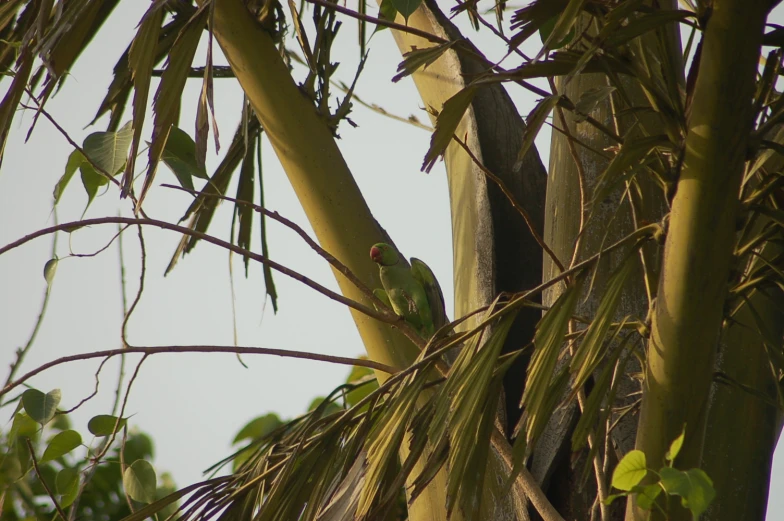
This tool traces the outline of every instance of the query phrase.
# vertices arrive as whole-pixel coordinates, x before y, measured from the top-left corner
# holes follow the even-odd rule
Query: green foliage
[[[255,418],[242,427],[235,437],[232,443],[235,444],[241,441],[249,439],[261,439],[266,437],[283,424],[277,414],[273,413],[268,414]]]
[[[192,179],[194,177],[205,179],[209,179],[204,165],[199,165],[196,156],[196,145],[192,138],[184,131],[177,127],[172,127],[171,131],[167,140],[161,159],[176,176],[181,186],[192,190],[194,187]]]
[[[40,461],[43,463],[57,459],[67,454],[82,444],[82,440],[81,436],[77,431],[71,430],[66,430],[56,434],[49,442]]]
[[[421,0],[390,0],[395,9],[407,22],[410,15],[414,13],[421,3]]]
[[[83,521],[118,521],[131,514],[129,500],[136,510],[143,504],[152,502],[173,492],[176,488],[170,476],[164,473],[158,477],[149,461],[153,458],[153,444],[148,436],[133,429],[113,439],[110,446],[105,445],[113,438],[104,437],[114,429],[117,418],[110,415],[100,415],[90,420],[90,424],[96,432],[103,433],[89,446],[83,445],[82,435],[72,428],[67,414],[54,412],[60,400],[59,390],[45,393],[29,388],[23,395],[10,429],[0,432],[0,496],[5,497],[0,503],[0,518],[4,521],[30,521],[36,519],[56,519],[56,513],[52,498],[68,515],[75,508],[74,518]],[[172,514],[177,507],[176,497],[161,514]],[[125,428],[125,420],[121,420],[119,428]],[[119,458],[122,447],[124,458]],[[123,473],[121,461],[126,465]],[[32,457],[28,443],[32,446]]]
[[[87,157],[96,170],[112,176],[119,174],[125,165],[133,131],[132,122],[128,121],[118,132],[93,132],[85,138],[82,147]]]
[[[641,451],[637,450],[633,450],[626,454],[617,465],[613,473],[612,480],[612,486],[620,490],[627,491],[631,491],[647,474],[647,470],[645,454]]]
[[[128,121],[118,132],[102,131],[92,133],[84,139],[81,150],[75,150],[69,155],[64,172],[53,191],[54,202],[56,206],[77,169],[80,171],[83,186],[88,197],[85,211],[96,196],[99,188],[106,185],[110,178],[122,172],[125,166],[133,133],[132,122]]]
[[[43,274],[45,279],[48,286],[50,286],[54,278],[57,268],[59,260],[56,258],[48,260],[44,267]]]
[[[109,436],[121,430],[125,426],[127,419],[124,418],[120,419],[111,415],[97,415],[89,420],[88,425],[88,430],[97,437]]]
[[[695,520],[706,511],[716,494],[712,481],[704,471],[697,468],[681,471],[672,466],[683,445],[685,434],[685,429],[671,444],[666,457],[668,465],[655,472],[647,467],[645,454],[639,450],[630,451],[619,462],[612,475],[612,486],[625,493],[610,495],[605,502],[609,504],[619,497],[635,494],[638,507],[649,511],[654,508],[665,509],[655,501],[663,491],[668,496],[679,496],[681,505],[690,511]],[[659,477],[657,483],[640,484],[650,471]]]
[[[26,412],[31,418],[42,425],[45,425],[54,418],[55,413],[61,399],[61,390],[55,389],[45,394],[35,389],[29,389],[22,394],[22,403]]]
[[[127,467],[123,475],[123,483],[125,490],[130,498],[136,501],[144,503],[152,503],[156,498],[156,474],[151,464],[147,460],[139,459]]]

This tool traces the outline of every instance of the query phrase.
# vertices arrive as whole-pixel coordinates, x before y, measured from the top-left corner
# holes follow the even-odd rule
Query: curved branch
[[[301,274],[263,256],[207,234],[193,230],[189,228],[150,218],[105,217],[68,222],[38,230],[0,248],[0,255],[25,244],[37,238],[59,231],[71,232],[83,227],[102,224],[117,224],[144,225],[152,226],[196,237],[202,240],[235,252],[263,264],[308,286],[331,299],[341,303],[379,321],[390,324],[399,329],[416,345],[421,348],[424,344],[423,339],[398,316],[388,311],[378,311],[329,289],[324,286]]]
[[[76,361],[111,357],[126,354],[143,354],[147,356],[162,353],[217,353],[258,354],[311,360],[350,366],[359,366],[394,374],[398,372],[395,368],[375,361],[364,359],[358,359],[300,351],[255,347],[231,346],[156,346],[123,348],[85,353],[62,357],[39,366],[4,387],[0,392],[1,397],[31,378],[52,367]]]
[[[384,304],[348,267],[323,248],[298,225],[292,221],[282,216],[276,211],[272,211],[251,202],[241,200],[220,194],[214,194],[210,193],[200,194],[198,191],[170,184],[162,184],[163,187],[180,190],[195,196],[201,195],[231,202],[252,208],[254,211],[278,222],[289,228],[299,235],[305,242],[311,248],[351,282],[374,303],[377,307]]]

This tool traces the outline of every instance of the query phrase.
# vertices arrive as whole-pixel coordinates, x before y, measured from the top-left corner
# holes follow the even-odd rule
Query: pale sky
[[[133,415],[129,423],[150,434],[156,446],[155,470],[172,472],[178,487],[199,481],[202,471],[231,452],[230,443],[237,431],[252,418],[273,411],[286,418],[304,412],[313,397],[325,394],[345,379],[349,368],[309,361],[244,355],[245,369],[232,354],[181,354],[151,356],[141,368],[124,415]],[[429,175],[418,171],[429,142],[428,132],[387,119],[357,104],[351,117],[360,127],[341,124],[339,144],[374,214],[405,254],[423,259],[433,268],[444,289],[448,309],[452,308],[451,237],[446,179],[441,163]],[[228,252],[203,242],[164,279],[163,273],[179,238],[174,233],[146,227],[147,275],[143,297],[129,324],[129,342],[134,345],[232,345],[233,337]],[[241,259],[234,257],[238,345],[288,349],[355,357],[364,351],[347,309],[282,274],[275,274],[280,309],[276,316],[265,302],[261,265],[252,264],[246,280]],[[121,308],[117,243],[96,257],[64,259],[59,263],[46,318],[21,372],[62,356],[120,347]],[[41,119],[27,144],[23,143],[31,118],[16,118],[0,174],[0,246],[52,224],[51,194],[72,148],[47,120]],[[86,129],[106,91],[114,64],[130,40],[147,2],[122,2],[75,67],[62,90],[45,107],[79,144],[90,133],[105,128],[105,119]],[[41,270],[51,254],[51,238],[42,238],[0,257],[0,366],[7,368],[17,347],[26,343],[37,317],[46,286]],[[428,121],[411,79],[391,83],[401,57],[388,31],[377,34],[369,44],[370,58],[358,84],[357,95],[396,114]],[[291,231],[271,221],[267,226],[271,258],[337,291],[329,266]],[[54,367],[28,383],[41,390],[63,389],[61,408],[70,408],[93,391],[98,360]],[[306,218],[270,147],[263,150],[265,204],[310,231]],[[215,80],[215,101],[223,151],[229,146],[238,120],[243,95],[234,80]],[[111,412],[119,359],[105,365],[98,395],[71,415],[76,430],[88,435],[86,424],[92,416]],[[107,244],[117,227],[107,225],[60,236],[56,254],[91,253]],[[189,195],[158,187],[149,193],[144,205],[149,216],[175,223],[188,207]],[[338,76],[349,84],[358,60],[355,22],[342,16],[343,24],[332,58],[342,62]],[[86,200],[79,175],[74,176],[57,209],[60,222],[80,219]],[[127,288],[131,300],[140,282],[139,242],[134,229],[124,235]],[[129,202],[120,200],[112,187],[92,203],[85,217],[130,215]],[[784,455],[780,449],[775,464],[768,520],[784,517],[784,497],[774,491],[784,489]],[[180,126],[192,135],[200,80],[190,80],[184,93]],[[225,203],[216,214],[209,233],[227,239],[233,206]],[[537,99],[516,87],[509,90],[523,115],[532,109]],[[162,164],[155,182],[176,184],[176,177]],[[480,48],[500,51],[485,30],[478,39]],[[220,160],[210,142],[207,171],[213,170]],[[546,165],[548,135],[544,131],[537,143]],[[128,356],[126,381],[140,358]],[[253,250],[259,251],[257,221],[253,231]],[[147,164],[145,156],[137,164],[137,170]],[[151,134],[148,115],[144,136]],[[196,62],[203,63],[203,44]],[[219,52],[215,63],[225,63]]]

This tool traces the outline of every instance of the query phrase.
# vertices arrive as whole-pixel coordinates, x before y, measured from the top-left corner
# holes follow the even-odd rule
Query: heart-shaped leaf
[[[41,462],[42,463],[56,459],[68,453],[80,445],[82,441],[81,436],[77,431],[71,430],[66,430],[59,433],[52,438],[44,452]]]
[[[79,487],[79,474],[77,470],[69,468],[63,468],[57,475],[55,481],[56,490],[62,497],[60,503],[61,508],[66,508],[72,504],[76,497]]]
[[[124,418],[119,419],[119,423],[117,417],[110,415],[97,415],[89,420],[88,425],[88,430],[94,435],[98,437],[104,436],[108,436],[122,429],[126,423],[126,419]]]
[[[83,150],[92,163],[100,170],[110,175],[115,175],[122,171],[125,165],[133,134],[132,122],[129,122],[116,132],[95,132],[86,137],[83,144]]]
[[[630,491],[634,487],[644,478],[647,473],[646,460],[645,454],[639,450],[632,450],[623,457],[614,470],[612,478],[612,486],[620,490]]]
[[[155,501],[156,491],[156,474],[151,464],[145,460],[137,460],[125,470],[123,477],[123,484],[128,496],[137,501],[144,503],[151,503]]]
[[[422,0],[392,0],[392,4],[399,14],[407,21],[410,15],[413,14],[420,5]]]
[[[29,389],[22,394],[22,403],[28,415],[34,420],[42,425],[46,425],[54,416],[61,399],[61,390],[55,389],[46,394],[35,389]]]

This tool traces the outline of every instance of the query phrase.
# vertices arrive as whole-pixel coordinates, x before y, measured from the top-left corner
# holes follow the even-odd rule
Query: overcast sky
[[[245,369],[234,355],[179,354],[151,356],[141,367],[126,408],[130,424],[150,434],[156,445],[155,469],[172,473],[179,487],[200,480],[202,471],[228,454],[233,436],[248,420],[271,411],[287,418],[304,412],[313,397],[326,393],[345,379],[349,368],[307,361],[244,355]],[[405,254],[426,260],[442,283],[448,307],[452,309],[451,237],[446,179],[441,163],[429,175],[418,171],[430,138],[426,131],[390,120],[356,104],[351,119],[360,126],[340,125],[341,149],[375,215]],[[146,227],[147,275],[143,297],[129,324],[129,342],[136,346],[233,344],[232,303],[227,251],[202,243],[164,279],[163,274],[179,238],[173,233]],[[63,355],[119,348],[122,311],[117,242],[95,257],[66,259],[69,253],[92,253],[107,244],[117,230],[108,225],[60,235],[56,253],[62,258],[56,274],[47,315],[23,369],[28,370]],[[354,357],[364,350],[347,309],[281,274],[275,274],[280,309],[276,316],[265,302],[261,265],[252,265],[247,280],[240,259],[234,258],[238,345],[300,350]],[[0,179],[0,246],[52,223],[51,194],[72,148],[47,120],[40,120],[28,143],[23,142],[31,119],[18,116],[7,144]],[[64,88],[46,107],[78,144],[91,132],[105,129],[106,119],[87,129],[111,79],[112,67],[131,39],[147,2],[122,2],[71,72]],[[52,249],[51,237],[37,240],[0,257],[0,366],[7,368],[17,347],[26,343],[37,317],[46,286],[41,273]],[[427,121],[411,79],[391,83],[401,56],[387,30],[376,35],[369,44],[370,58],[356,90],[360,97],[397,114]],[[337,291],[329,267],[291,231],[271,221],[267,229],[271,258]],[[97,360],[55,367],[28,382],[39,390],[63,389],[62,408],[71,408],[94,390]],[[311,230],[295,196],[271,149],[266,144],[263,153],[266,206]],[[215,101],[223,151],[229,146],[239,118],[242,92],[233,80],[215,80]],[[73,413],[74,427],[85,435],[88,418],[110,412],[119,364],[117,359],[104,366],[98,395]],[[156,186],[144,202],[149,216],[176,223],[188,206],[189,195]],[[338,76],[350,83],[358,57],[355,21],[345,18],[332,58],[342,62]],[[123,241],[128,296],[131,300],[139,287],[140,251],[136,230],[128,230]],[[60,222],[80,219],[87,198],[76,174],[57,208]],[[85,217],[130,215],[129,202],[120,200],[112,187],[92,203]],[[190,81],[183,97],[181,127],[192,135],[200,80]],[[209,228],[213,235],[228,238],[232,207],[223,204]],[[511,91],[521,113],[529,113],[537,99],[518,89]],[[771,491],[784,489],[784,458],[779,450]],[[768,520],[784,516],[784,497],[772,493]],[[161,165],[155,183],[177,183],[170,171]],[[500,51],[484,31],[479,48]],[[210,171],[220,160],[211,144],[207,164]],[[547,132],[537,142],[546,165]],[[126,371],[132,373],[140,357],[128,356]],[[258,226],[253,231],[253,249],[258,251]],[[203,64],[203,44],[196,60]],[[219,52],[215,63],[226,63]],[[148,116],[145,137],[151,133]]]

